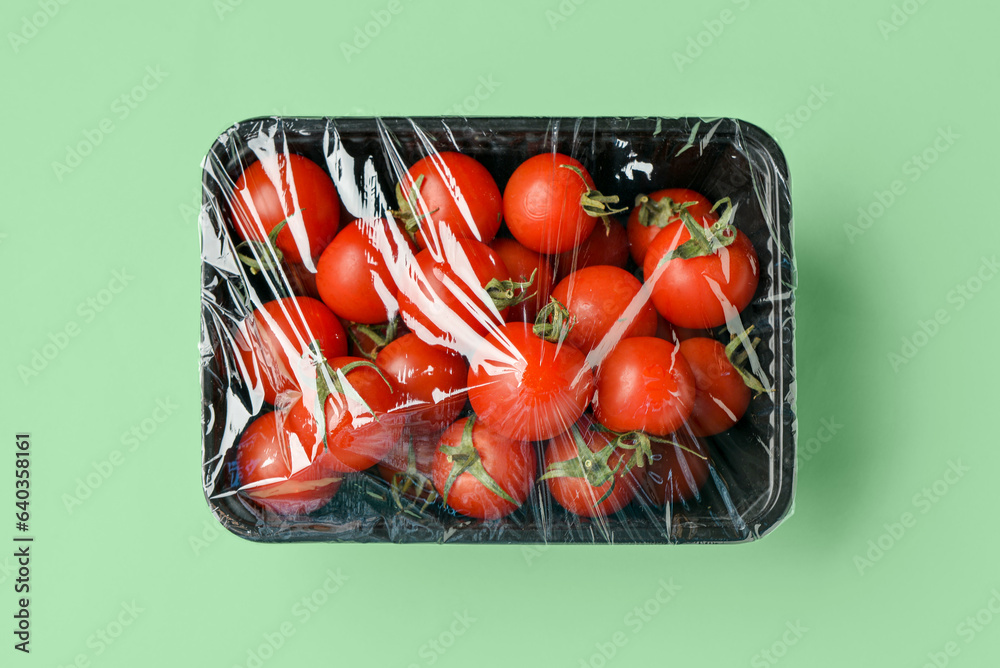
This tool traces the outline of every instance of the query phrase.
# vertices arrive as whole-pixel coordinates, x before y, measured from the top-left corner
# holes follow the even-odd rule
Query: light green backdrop
[[[592,0],[492,3],[370,0],[354,3],[246,0],[160,2],[11,0],[0,9],[4,147],[0,252],[3,292],[0,546],[13,535],[13,434],[30,431],[33,453],[32,655],[12,651],[13,559],[0,557],[1,665],[252,666],[263,645],[264,666],[457,666],[748,665],[755,666],[924,665],[986,666],[1000,654],[1000,573],[996,471],[1000,279],[992,280],[1000,239],[995,217],[1000,8],[986,2],[805,2],[754,0],[671,3]],[[794,516],[762,542],[743,546],[520,549],[516,547],[253,545],[218,530],[208,511],[199,482],[198,245],[195,216],[200,160],[217,134],[234,121],[257,115],[441,114],[451,111],[496,115],[733,115],[758,124],[779,138],[792,168],[799,278],[797,326],[801,468]],[[66,500],[98,468],[111,473],[82,502],[67,509]],[[18,375],[51,340],[65,343],[35,376]],[[342,48],[378,16],[386,24],[354,53]],[[482,78],[494,89],[474,99]]]

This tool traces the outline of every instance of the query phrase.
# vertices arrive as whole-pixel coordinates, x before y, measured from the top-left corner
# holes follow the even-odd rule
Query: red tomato
[[[601,265],[618,267],[624,269],[628,261],[629,253],[625,227],[612,219],[607,227],[602,223],[595,226],[593,231],[580,246],[557,255],[557,276],[565,277],[577,270],[588,267]]]
[[[668,502],[682,502],[698,496],[709,476],[709,465],[708,461],[675,445],[654,442],[651,446],[652,454],[651,460],[646,466],[646,474],[643,485],[655,505],[663,506]],[[707,448],[696,439],[681,431],[671,436],[675,441],[688,449],[707,456]]]
[[[378,473],[389,485],[397,505],[401,505],[401,498],[428,504],[432,503],[438,498],[433,483],[433,464],[441,434],[437,433],[411,433],[389,451],[377,467]]]
[[[575,320],[565,340],[585,354],[599,348],[598,360],[603,358],[623,339],[638,336],[653,336],[657,328],[657,314],[649,303],[647,295],[639,295],[643,284],[624,269],[610,266],[593,266],[576,271],[562,280],[552,292],[552,297],[564,305]]]
[[[341,476],[327,472],[318,464],[319,451],[310,441],[308,445],[284,427],[280,413],[268,412],[254,420],[245,431],[239,442],[237,453],[240,492],[268,510],[281,515],[308,514],[324,506],[335,494],[341,484]]]
[[[546,254],[560,253],[579,246],[593,231],[598,219],[584,208],[582,201],[585,194],[594,194],[594,183],[590,175],[580,162],[568,156],[556,153],[547,153],[534,156],[521,164],[510,177],[503,195],[503,216],[513,236],[523,245],[532,250]]]
[[[347,354],[347,337],[337,318],[322,302],[308,297],[290,297],[266,303],[240,324],[234,341],[245,368],[239,370],[249,387],[263,392],[265,401],[275,405],[279,393],[300,389],[303,383],[310,385],[315,383],[316,370],[312,363],[309,344],[314,341],[318,342],[321,351],[325,357],[337,357]]]
[[[529,323],[510,323],[486,339],[471,359],[468,388],[471,405],[483,424],[496,433],[518,440],[544,440],[564,431],[578,420],[588,406],[594,387],[593,375],[582,352],[567,343],[556,344],[535,336]]]
[[[650,337],[637,337],[623,340],[603,362],[598,372],[597,389],[594,399],[594,413],[597,420],[606,427],[616,432],[642,431],[663,437],[679,428],[691,414],[696,394],[694,374],[676,346],[661,339]]]
[[[467,398],[465,386],[468,376],[468,366],[462,356],[443,347],[427,344],[411,332],[400,337],[388,344],[377,356],[376,364],[394,380],[400,391],[400,411],[405,414],[411,429],[422,432],[438,432],[454,422],[465,405]]]
[[[414,275],[404,285],[401,281],[399,299],[401,313],[408,328],[429,343],[441,344],[462,350],[487,332],[503,323],[507,309],[497,309],[493,300],[485,288],[492,280],[507,281],[511,275],[498,255],[487,246],[471,239],[461,239],[445,245],[443,254],[438,254],[432,249],[423,250],[416,257]]]
[[[696,386],[696,397],[689,423],[694,436],[709,436],[723,432],[735,425],[747,410],[751,399],[751,391],[726,355],[725,346],[716,340],[707,338],[691,338],[681,342],[680,350],[694,374]]]
[[[232,198],[236,230],[244,240],[264,243],[275,226],[284,221],[288,221],[276,238],[276,245],[289,263],[302,263],[304,257],[314,260],[336,235],[340,219],[340,201],[333,183],[325,170],[307,158],[294,154],[278,153],[275,161],[269,159],[266,166],[261,160],[250,165],[236,181]]]
[[[313,418],[317,411],[315,390],[305,393],[290,409],[287,421],[288,428],[298,435],[301,441],[319,448],[322,452],[318,460],[326,470],[344,472],[367,469],[382,459],[401,438],[404,418],[394,410],[397,403],[397,391],[392,381],[369,366],[348,366],[360,362],[372,364],[359,358],[339,357],[328,361],[332,381],[342,383],[344,394],[332,386],[325,402],[326,433],[327,443],[323,445],[323,434]]]
[[[323,300],[332,311],[345,320],[367,324],[384,323],[397,313],[397,287],[393,276],[400,274],[401,270],[393,268],[403,265],[411,255],[411,246],[403,233],[394,225],[384,220],[369,221],[355,220],[344,228],[322,253],[317,266],[317,287]]]
[[[635,495],[639,482],[634,473],[628,466],[634,455],[634,451],[610,446],[616,436],[591,429],[592,422],[585,418],[570,429],[550,440],[545,451],[546,472],[544,477],[552,496],[560,506],[575,514],[587,517],[611,515],[628,505]]]
[[[683,204],[692,203],[686,210],[698,221],[704,221],[709,226],[718,220],[718,216],[712,211],[713,205],[707,198],[693,190],[680,188],[671,188],[657,191],[648,196],[647,200],[633,208],[627,223],[627,233],[629,250],[633,259],[638,265],[642,267],[648,247],[655,237],[669,224],[680,221],[679,213]],[[641,218],[646,218],[647,226],[640,222]]]
[[[402,178],[396,194],[408,228],[416,232],[416,241],[422,250],[430,245],[437,248],[450,236],[473,239],[488,244],[495,236],[501,224],[502,202],[500,191],[493,178],[484,166],[471,157],[455,152],[439,152],[425,157],[412,166]],[[449,230],[450,235],[441,236],[444,229]]]
[[[653,283],[652,300],[657,311],[673,324],[692,329],[710,328],[722,325],[749,305],[757,288],[759,277],[759,262],[753,246],[744,234],[731,227],[731,232],[735,237],[730,245],[716,249],[707,255],[685,259],[677,258],[661,263],[671,252],[690,239],[690,234],[682,223],[676,222],[666,227],[650,244],[644,262],[645,281]]]
[[[443,432],[433,465],[433,479],[436,490],[451,508],[464,515],[481,519],[498,519],[509,515],[526,501],[533,484],[537,464],[534,448],[530,443],[510,439],[490,431],[473,417],[460,420]],[[449,480],[454,474],[458,474],[451,483],[449,489]]]
[[[526,248],[514,239],[498,238],[489,245],[499,256],[509,271],[511,280],[522,283],[529,281],[534,275],[534,280],[529,290],[529,294],[534,293],[534,297],[510,307],[507,316],[508,321],[533,322],[539,309],[547,303],[554,283],[552,264],[547,257]]]

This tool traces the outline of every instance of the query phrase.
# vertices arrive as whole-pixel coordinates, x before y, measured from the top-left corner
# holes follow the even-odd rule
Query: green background
[[[8,629],[14,606],[12,559],[0,557],[1,664],[63,666],[81,657],[94,666],[247,665],[268,634],[293,631],[262,665],[426,666],[587,665],[923,665],[936,652],[939,665],[985,666],[1000,656],[1000,613],[996,468],[998,281],[986,280],[1000,240],[991,202],[997,181],[998,5],[981,2],[915,2],[888,2],[811,3],[770,0],[693,3],[581,1],[479,3],[408,0],[369,44],[348,58],[342,48],[389,2],[72,2],[13,0],[0,9],[4,145],[0,252],[3,292],[1,543],[13,533],[13,434],[30,431],[33,451],[32,654],[15,653]],[[443,114],[475,93],[481,76],[500,84],[471,112],[490,115],[728,115],[757,123],[777,137],[791,166],[799,278],[797,320],[800,470],[794,516],[761,542],[738,546],[549,548],[250,544],[218,529],[207,508],[199,482],[199,251],[196,221],[200,160],[215,137],[232,122],[257,115]],[[37,375],[23,379],[17,370],[71,323],[79,331]],[[80,504],[67,509],[64,498],[119,450],[111,475]],[[294,605],[322,589],[329,568],[348,579],[307,620]],[[153,417],[158,400],[176,407],[133,449],[121,435]],[[89,134],[101,141],[67,174],[53,166]],[[122,268],[131,279],[99,312],[87,308]],[[98,637],[134,602],[142,611],[109,645]],[[119,99],[143,84],[148,67],[162,71],[130,109]],[[653,605],[661,579],[680,588],[668,603]],[[475,618],[460,636],[450,637],[455,614]],[[854,235],[860,207],[879,215]],[[618,634],[625,642],[609,660],[599,653]],[[634,608],[656,610],[639,624]],[[441,654],[428,643],[453,641]],[[675,52],[697,55],[678,65]]]

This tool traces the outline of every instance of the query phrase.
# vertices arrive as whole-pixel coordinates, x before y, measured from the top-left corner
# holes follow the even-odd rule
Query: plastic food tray
[[[795,474],[794,285],[791,207],[787,164],[775,141],[758,127],[735,119],[661,118],[268,118],[251,119],[234,125],[217,138],[203,164],[203,205],[200,217],[202,248],[202,318],[203,486],[212,512],[227,529],[249,540],[265,542],[323,541],[505,543],[727,543],[758,539],[791,512]],[[250,396],[234,363],[233,330],[247,315],[248,294],[263,302],[276,298],[275,283],[299,288],[301,276],[283,272],[276,279],[248,272],[235,258],[236,235],[230,205],[233,183],[261,152],[286,151],[306,156],[329,170],[346,209],[354,216],[379,215],[396,208],[394,189],[402,170],[435,150],[452,150],[468,154],[485,165],[502,189],[519,163],[538,153],[557,151],[577,158],[589,169],[600,191],[617,194],[628,207],[639,194],[667,187],[690,187],[714,201],[729,196],[738,211],[735,224],[752,241],[761,263],[760,282],[752,304],[742,313],[742,325],[755,327],[757,364],[772,390],[754,397],[744,418],[733,429],[707,439],[713,467],[699,499],[657,508],[638,500],[610,517],[588,521],[566,512],[551,499],[544,483],[536,483],[526,504],[503,520],[479,521],[460,516],[438,502],[415,512],[401,512],[380,476],[367,472],[349,474],[330,504],[306,517],[285,518],[263,512],[237,492],[235,453],[242,429],[266,407]]]

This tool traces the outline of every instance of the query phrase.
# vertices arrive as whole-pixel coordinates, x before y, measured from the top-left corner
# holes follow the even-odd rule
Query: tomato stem
[[[558,167],[567,169],[576,174],[583,182],[587,190],[580,196],[580,205],[589,216],[601,218],[605,226],[606,232],[610,230],[610,223],[609,215],[625,212],[628,208],[614,208],[608,205],[619,203],[619,197],[615,195],[607,196],[590,187],[580,168],[561,163]]]
[[[759,378],[748,370],[744,366],[749,357],[748,347],[754,350],[761,340],[758,336],[749,340],[749,336],[754,328],[753,324],[741,333],[733,335],[731,342],[725,346],[725,355],[747,386],[757,394],[773,391],[766,388]]]
[[[438,450],[447,455],[447,459],[452,465],[443,490],[443,500],[446,504],[450,492],[455,482],[466,471],[491,492],[501,498],[519,507],[521,504],[509,495],[490,475],[486,470],[473,441],[473,430],[475,419],[474,415],[467,419],[459,444],[454,446],[441,444]]]
[[[286,218],[273,227],[268,236],[266,242],[246,240],[237,245],[235,250],[238,259],[250,269],[251,273],[255,275],[261,271],[272,271],[280,267],[284,257],[282,251],[276,247],[276,239],[281,230],[286,226],[288,219]],[[249,255],[240,250],[245,247],[250,251]]]
[[[309,343],[307,353],[310,357],[310,361],[316,369],[316,403],[314,407],[313,418],[317,425],[321,425],[323,435],[324,451],[328,450],[328,440],[325,407],[327,399],[335,392],[348,397],[348,391],[362,404],[367,412],[371,414],[374,421],[379,423],[379,418],[368,404],[346,379],[346,375],[351,371],[362,366],[374,369],[388,386],[391,392],[395,391],[391,383],[379,367],[367,360],[361,360],[349,363],[338,369],[333,369],[325,357],[317,340]]]
[[[396,338],[401,319],[397,316],[388,322],[378,325],[370,325],[359,323],[349,323],[346,329],[349,337],[359,352],[360,356],[370,361],[374,362],[378,354],[382,349]],[[371,350],[366,350],[358,334],[368,337],[373,345]]]
[[[550,297],[550,301],[538,311],[532,330],[535,335],[544,340],[554,343],[562,343],[576,323],[576,318],[569,312],[567,307],[553,297]]]
[[[535,297],[537,293],[527,294],[527,290],[533,285],[538,271],[536,267],[527,281],[520,282],[512,280],[501,281],[495,278],[488,282],[484,287],[499,311],[521,303]]]
[[[390,215],[403,221],[405,231],[411,239],[416,240],[416,235],[423,220],[438,211],[438,207],[425,214],[416,214],[419,207],[419,193],[425,178],[421,173],[415,180],[408,193],[404,195],[401,182],[396,184],[396,196],[399,209],[389,211]]]

